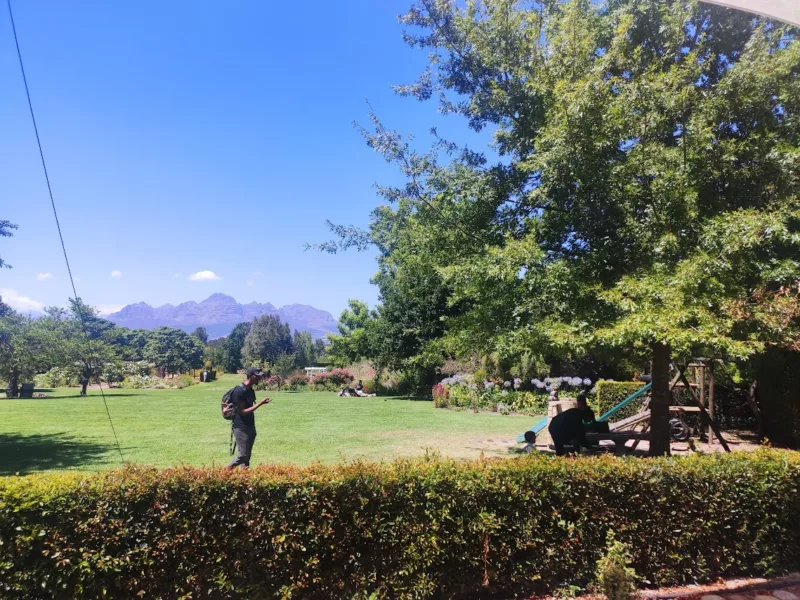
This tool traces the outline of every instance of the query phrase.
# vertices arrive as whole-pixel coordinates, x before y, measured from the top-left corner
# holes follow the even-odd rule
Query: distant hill
[[[279,316],[282,321],[288,323],[292,330],[307,331],[315,338],[324,338],[326,333],[337,333],[336,321],[329,312],[306,305],[294,304],[276,308],[270,303],[257,303],[239,304],[233,297],[223,294],[217,293],[200,302],[188,301],[175,306],[168,304],[155,308],[143,302],[126,306],[119,311],[108,315],[107,319],[121,326],[132,328],[152,329],[162,326],[175,327],[191,333],[198,326],[205,326],[211,339],[228,335],[236,324],[250,321],[264,314],[274,314]]]

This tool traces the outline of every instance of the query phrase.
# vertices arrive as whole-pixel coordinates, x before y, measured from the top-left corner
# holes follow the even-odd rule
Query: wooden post
[[[714,389],[715,385],[714,368],[713,360],[709,366],[709,381],[708,404],[708,408],[710,420],[708,434],[709,446],[713,445],[714,441],[714,428],[712,426],[714,415]]]
[[[755,417],[756,421],[759,438],[762,438],[764,434],[763,423],[761,413],[756,399],[757,389],[757,380],[754,380],[749,389],[747,400],[750,407]]]
[[[652,361],[652,380],[650,410],[651,438],[649,456],[664,456],[670,454],[669,409],[671,397],[669,373],[670,365],[670,348],[665,344],[655,342],[652,346],[653,356]]]
[[[730,449],[727,443],[724,439],[706,410],[706,408],[700,404],[698,395],[694,391],[689,385],[689,383],[681,369],[680,374],[681,378],[684,383],[691,392],[691,397],[696,404],[700,409],[701,413],[708,423],[716,435],[726,452],[730,452]]]
[[[697,382],[699,384],[700,396],[700,401],[705,407],[705,370],[704,365],[700,367],[695,369],[695,375],[699,370],[700,378]]]

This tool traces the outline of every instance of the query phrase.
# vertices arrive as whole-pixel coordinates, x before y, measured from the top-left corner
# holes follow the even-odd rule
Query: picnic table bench
[[[651,436],[650,432],[631,431],[614,431],[607,433],[586,433],[586,439],[590,442],[598,442],[604,440],[609,440],[614,442],[614,449],[615,455],[623,455],[626,451],[626,443],[630,440],[650,440]]]

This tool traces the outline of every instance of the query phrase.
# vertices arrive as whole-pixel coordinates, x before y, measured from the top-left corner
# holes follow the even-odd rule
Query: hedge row
[[[596,401],[597,417],[598,417],[622,401],[636,391],[646,384],[639,382],[629,382],[597,381],[597,387]],[[634,415],[639,412],[642,408],[644,396],[640,397],[611,417],[610,421],[618,421]]]
[[[362,597],[413,598],[527,594],[570,585],[589,585],[610,529],[632,547],[635,570],[653,585],[712,580],[720,576],[766,575],[800,566],[800,454],[767,450],[753,453],[656,460],[601,458],[559,459],[532,455],[515,459],[461,463],[436,459],[304,468],[262,467],[245,474],[191,468],[161,471],[133,467],[94,475],[56,474],[0,479],[0,598],[173,598]]]

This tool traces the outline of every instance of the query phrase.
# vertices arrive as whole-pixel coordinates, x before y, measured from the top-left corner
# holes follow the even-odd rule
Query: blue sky
[[[458,118],[438,116],[435,102],[421,103],[394,95],[389,85],[411,82],[425,64],[425,54],[404,45],[396,17],[410,5],[410,0],[283,3],[255,1],[221,3],[202,0],[118,2],[92,1],[14,0],[15,19],[59,215],[79,295],[105,311],[141,300],[153,305],[203,299],[214,292],[225,292],[241,302],[304,303],[338,314],[353,296],[374,305],[378,290],[368,282],[376,267],[372,253],[331,256],[303,250],[303,243],[327,240],[324,219],[364,226],[378,201],[371,184],[398,182],[398,173],[365,145],[351,122],[367,122],[367,98],[386,125],[413,134],[421,146],[429,142],[429,127],[462,142],[469,133]],[[14,238],[0,238],[0,255],[15,268],[0,271],[0,293],[18,309],[28,310],[51,304],[63,305],[71,293],[27,109],[8,16],[0,9],[0,217],[20,225]]]

